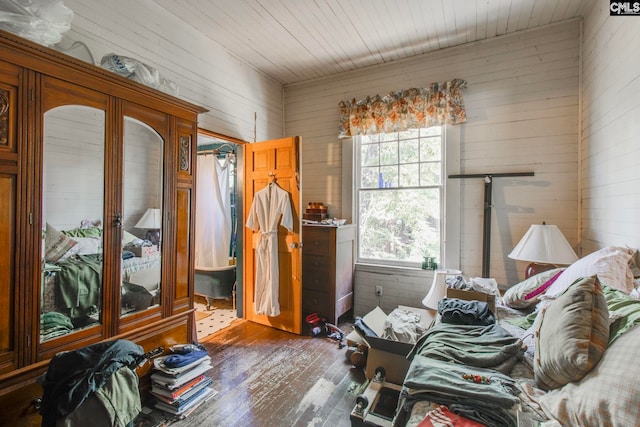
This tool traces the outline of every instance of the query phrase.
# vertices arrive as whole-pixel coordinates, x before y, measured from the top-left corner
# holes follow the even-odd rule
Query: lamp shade
[[[567,265],[575,262],[578,258],[576,254],[560,230],[556,225],[548,225],[543,223],[542,225],[537,224],[531,225],[526,233],[508,256],[513,259],[538,263]]]
[[[136,228],[147,229],[160,229],[162,224],[162,219],[161,210],[157,208],[148,208],[144,214],[135,226]]]
[[[438,303],[446,294],[446,280],[448,276],[457,276],[461,274],[460,270],[447,269],[445,270],[435,270],[434,275],[433,282],[429,291],[421,303],[426,307],[433,310],[437,310]]]

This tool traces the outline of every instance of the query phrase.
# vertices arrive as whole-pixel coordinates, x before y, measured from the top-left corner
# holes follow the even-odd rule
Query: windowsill
[[[425,270],[418,268],[411,267],[389,266],[360,263],[355,263],[355,270],[358,271],[380,274],[397,275],[412,277],[426,277],[433,276],[433,270]]]

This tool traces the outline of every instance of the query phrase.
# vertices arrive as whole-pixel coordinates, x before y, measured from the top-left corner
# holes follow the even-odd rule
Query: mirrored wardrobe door
[[[62,105],[44,112],[42,191],[42,276],[40,334],[40,342],[44,342],[102,323],[103,283],[103,228],[105,164],[105,110],[81,105]]]
[[[156,307],[161,304],[162,240],[163,174],[164,140],[152,127],[141,121],[125,115],[123,130],[124,137],[123,174],[123,219],[122,240],[123,248],[122,261],[121,312],[122,316]]]

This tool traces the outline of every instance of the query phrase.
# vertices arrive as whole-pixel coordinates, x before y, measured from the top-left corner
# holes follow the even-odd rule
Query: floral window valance
[[[339,137],[344,138],[353,136],[401,131],[408,129],[450,124],[454,125],[467,122],[461,90],[467,86],[466,80],[457,79],[447,82],[433,83],[427,88],[414,88],[390,93],[384,96],[377,95],[359,100],[341,101],[339,105],[340,109],[340,130]]]

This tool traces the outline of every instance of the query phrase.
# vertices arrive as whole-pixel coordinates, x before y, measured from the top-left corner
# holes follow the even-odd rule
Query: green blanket
[[[411,364],[405,379],[402,400],[403,405],[411,405],[419,400],[425,400],[440,404],[445,405],[453,412],[489,426],[504,427],[516,427],[516,420],[511,410],[519,401],[516,395],[518,392],[513,379],[496,371],[452,363],[416,355]],[[477,376],[485,379],[477,383],[472,380],[466,379],[468,375]]]
[[[608,345],[609,345],[625,332],[640,322],[640,300],[631,297],[623,292],[614,289],[606,286],[602,286],[610,317],[616,318],[610,326],[609,340]]]
[[[509,323],[519,327],[526,330],[532,326],[538,313],[539,312],[535,311],[533,312],[528,314],[528,315],[521,317],[517,317],[513,319],[509,319],[508,321]]]
[[[407,357],[410,358],[419,355],[439,360],[477,367],[494,369],[509,374],[515,364],[522,356],[524,352],[524,347],[521,340],[513,336],[496,323],[487,326],[471,325],[460,325],[444,323],[437,323],[424,334],[415,345]]]
[[[61,269],[58,273],[57,297],[58,305],[66,308],[70,310],[70,317],[73,319],[88,316],[100,308],[102,285],[103,260],[102,255],[94,254],[92,255],[81,255],[67,260],[58,264]]]

